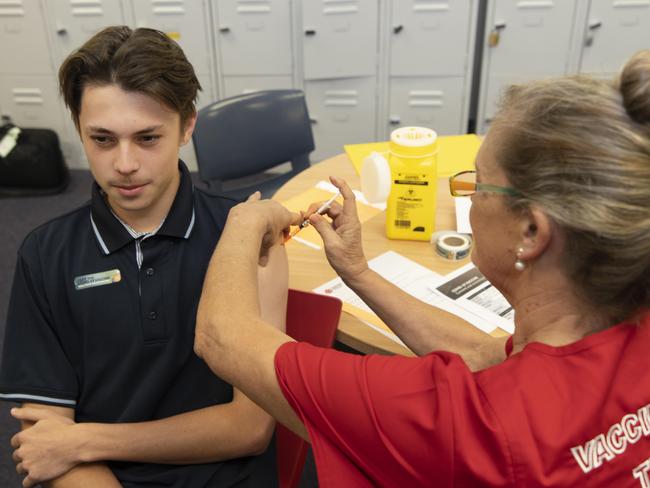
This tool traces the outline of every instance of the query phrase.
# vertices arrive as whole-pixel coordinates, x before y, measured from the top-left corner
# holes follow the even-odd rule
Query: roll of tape
[[[446,259],[455,260],[459,260],[465,258],[470,254],[472,242],[470,235],[449,231],[441,231],[433,234],[432,233],[431,242],[435,247],[437,253]]]

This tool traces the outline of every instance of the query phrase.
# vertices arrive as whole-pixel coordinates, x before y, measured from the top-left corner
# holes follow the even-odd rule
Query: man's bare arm
[[[120,484],[107,466],[101,463],[82,464],[72,467],[65,473],[55,478],[43,471],[48,466],[33,466],[29,460],[24,465],[21,457],[41,458],[40,454],[32,451],[41,449],[38,445],[21,445],[19,441],[30,435],[28,431],[35,423],[28,421],[21,421],[21,432],[12,439],[12,446],[15,450],[13,456],[17,471],[20,475],[29,472],[23,482],[23,486],[28,487],[34,486],[44,479],[50,479],[42,485],[48,488],[84,488],[90,486],[100,486],[108,488],[121,488]],[[68,408],[26,403],[23,407],[36,410],[46,411],[71,421],[74,417],[74,409]],[[29,471],[36,468],[35,472]]]
[[[248,202],[232,209],[225,228],[211,261],[206,276],[198,312],[195,350],[206,362],[217,375],[239,388],[280,422],[306,439],[306,430],[282,394],[275,373],[274,360],[277,349],[292,339],[263,320],[260,314],[257,284],[257,261],[269,242],[282,242],[283,232],[291,223],[297,224],[300,220],[300,215],[292,214],[275,202],[268,201]],[[230,282],[228,287],[219,286],[225,281]]]

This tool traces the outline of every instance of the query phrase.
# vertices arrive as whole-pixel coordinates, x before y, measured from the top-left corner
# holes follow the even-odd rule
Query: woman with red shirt
[[[273,202],[253,199],[233,209],[211,262],[198,312],[195,348],[216,374],[237,387],[286,425],[312,442],[321,487],[376,486],[650,487],[650,143],[650,50],[633,56],[615,84],[580,77],[549,80],[509,88],[477,156],[470,217],[475,239],[472,261],[514,306],[516,330],[506,342],[475,331],[456,331],[435,319],[430,308],[392,286],[368,268],[361,246],[360,226],[351,190],[343,180],[331,178],[344,197],[344,205],[334,205],[328,213],[331,221],[315,214],[309,219],[322,236],[329,263],[419,357],[355,356],[295,342],[260,319],[256,281],[258,259],[300,218]],[[452,193],[469,187],[451,178]]]

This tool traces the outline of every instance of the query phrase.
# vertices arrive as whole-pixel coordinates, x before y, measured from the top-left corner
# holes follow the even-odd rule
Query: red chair
[[[320,347],[331,347],[334,341],[341,311],[342,304],[340,300],[336,298],[313,293],[290,289],[288,296],[286,327],[287,334],[296,340],[307,342]],[[278,423],[276,430],[276,445],[279,481],[280,488],[294,488],[298,485],[303,469],[308,448],[308,443]]]

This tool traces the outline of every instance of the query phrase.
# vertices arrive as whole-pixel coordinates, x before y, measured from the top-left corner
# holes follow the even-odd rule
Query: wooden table
[[[459,261],[451,261],[437,255],[433,246],[429,242],[397,240],[388,239],[385,235],[385,211],[362,224],[363,248],[367,259],[371,259],[391,249],[436,272],[444,275],[469,262],[469,257]],[[297,244],[287,247],[289,263],[289,286],[296,289],[311,290],[336,277],[336,274],[329,265],[323,252]],[[327,180],[330,175],[344,178],[354,190],[360,188],[359,178],[347,156],[342,154],[316,164],[298,175],[281,187],[274,196],[275,200],[282,202],[314,186],[318,181]],[[414,355],[411,351],[371,328],[352,315],[342,312],[337,335],[339,341],[363,353],[397,354]],[[448,191],[448,179],[444,178],[439,181],[436,230],[456,230],[453,199]],[[463,320],[456,317],[450,319],[446,315],[444,320],[457,322],[459,327],[472,327]],[[290,209],[296,211],[301,209]]]

